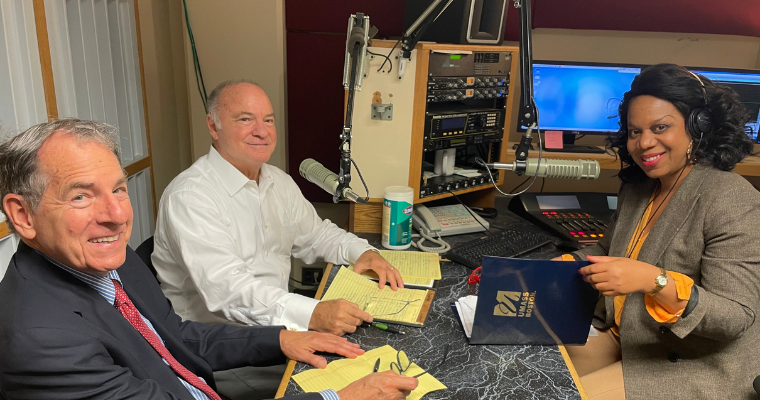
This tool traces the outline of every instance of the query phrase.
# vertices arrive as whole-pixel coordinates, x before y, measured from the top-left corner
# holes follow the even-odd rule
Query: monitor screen
[[[534,61],[533,72],[534,99],[537,107],[539,128],[543,131],[552,130],[562,131],[569,134],[600,134],[605,135],[619,131],[618,107],[622,100],[623,94],[628,91],[634,78],[641,71],[639,66],[592,63],[576,63],[549,61]]]
[[[758,139],[758,130],[760,127],[760,97],[760,71],[744,70],[710,69],[688,68],[692,71],[700,74],[715,82],[727,85],[736,91],[739,95],[740,101],[746,106],[749,111],[751,118],[747,126],[750,130],[749,135],[756,143]]]

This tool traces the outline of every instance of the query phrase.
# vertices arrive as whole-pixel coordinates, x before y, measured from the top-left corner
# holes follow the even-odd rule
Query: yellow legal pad
[[[431,290],[410,289],[404,288],[394,292],[389,286],[379,289],[376,283],[365,278],[347,268],[340,268],[329,288],[323,297],[322,301],[337,299],[344,299],[357,304],[360,308],[368,313],[377,321],[386,321],[401,324],[416,326],[423,325],[434,296],[435,292]]]
[[[442,279],[441,275],[440,258],[438,254],[428,253],[416,251],[400,251],[380,250],[381,255],[395,268],[400,272],[405,285],[409,285],[427,287],[432,287],[433,281]],[[363,271],[361,275],[373,279],[377,280],[378,276],[373,270]]]
[[[325,369],[312,369],[296,374],[291,378],[306,392],[316,392],[330,389],[341,390],[351,383],[372,373],[376,360],[381,359],[379,372],[390,370],[390,362],[396,362],[397,350],[388,345],[369,351],[355,359],[341,359],[329,363]],[[421,398],[426,394],[434,391],[447,389],[448,388],[428,373],[418,377],[419,385],[406,399],[411,400],[416,400]],[[408,376],[414,376],[424,372],[422,368],[413,363],[403,375]],[[415,356],[410,354],[410,358]]]

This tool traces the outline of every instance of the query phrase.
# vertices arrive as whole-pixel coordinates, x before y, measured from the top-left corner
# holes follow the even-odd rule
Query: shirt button
[[[264,226],[265,229],[268,229],[268,225],[266,223]]]
[[[670,329],[668,327],[664,326],[660,326],[659,330],[661,334],[666,334],[670,333]]]
[[[297,327],[293,326],[292,326],[288,328],[290,329],[288,330],[293,331],[297,331]]]

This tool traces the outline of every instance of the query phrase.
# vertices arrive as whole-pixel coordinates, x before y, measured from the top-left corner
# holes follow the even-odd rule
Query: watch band
[[[655,285],[656,285],[655,289],[654,289],[647,294],[652,295],[654,295],[660,292],[667,284],[667,272],[665,269],[660,267],[660,269],[661,273],[655,278]]]

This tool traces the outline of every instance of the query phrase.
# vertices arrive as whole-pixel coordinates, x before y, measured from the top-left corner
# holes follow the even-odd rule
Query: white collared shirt
[[[320,219],[312,205],[304,197],[291,177],[276,167],[265,164],[261,168],[258,182],[250,180],[222,157],[212,146],[208,155],[202,157],[173,180],[162,196],[156,225],[155,244],[152,260],[165,295],[171,300],[176,312],[184,319],[205,322],[230,322],[248,325],[284,325],[289,329],[306,330],[317,300],[287,292],[291,265],[291,255],[311,264],[319,259],[339,264],[356,261],[362,253],[374,247],[327,220]]]

